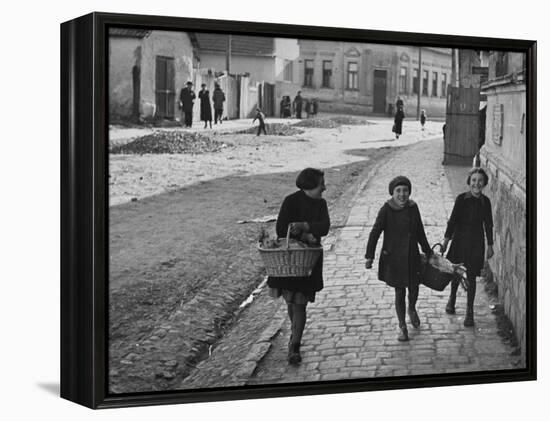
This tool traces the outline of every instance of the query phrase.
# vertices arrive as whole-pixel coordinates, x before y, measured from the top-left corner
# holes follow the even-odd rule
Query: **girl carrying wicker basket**
[[[283,202],[276,223],[276,232],[278,237],[285,237],[290,226],[290,237],[312,245],[319,245],[321,237],[327,235],[330,225],[327,203],[321,196],[325,189],[324,172],[313,168],[306,168],[297,176],[296,185],[300,190],[286,197]],[[288,361],[292,364],[301,363],[300,345],[306,321],[306,307],[308,302],[314,302],[316,293],[323,288],[322,270],[323,266],[323,257],[321,253],[309,277],[268,277],[268,284],[270,291],[270,295],[276,298],[283,296],[287,304],[288,313],[291,323],[291,334],[288,347]]]
[[[486,258],[490,259],[493,255],[493,224],[491,203],[488,197],[481,193],[488,182],[488,176],[482,168],[475,167],[469,171],[467,179],[468,191],[458,195],[448,222],[444,240],[442,242],[442,253],[446,250],[448,243],[452,241],[447,257],[452,263],[462,263],[466,268],[468,281],[466,314],[463,323],[466,328],[474,325],[474,301],[476,290],[476,279],[480,274]],[[455,306],[458,287],[458,281],[452,281],[451,286],[451,293],[445,310],[449,314],[455,314]],[[485,240],[487,244],[487,250],[485,253]]]

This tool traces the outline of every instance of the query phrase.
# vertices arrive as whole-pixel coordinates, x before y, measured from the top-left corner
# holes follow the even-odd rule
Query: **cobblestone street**
[[[442,164],[443,148],[442,139],[424,141],[398,152],[379,166],[359,190],[352,203],[350,213],[345,226],[338,230],[333,230],[325,242],[324,278],[326,287],[317,295],[316,302],[308,306],[308,318],[303,339],[302,352],[303,362],[298,366],[290,366],[286,361],[289,323],[285,316],[286,306],[281,305],[274,321],[281,329],[271,342],[271,346],[245,384],[263,384],[460,372],[518,368],[519,358],[513,355],[513,348],[502,341],[497,332],[497,322],[491,310],[491,301],[481,284],[478,288],[475,304],[475,328],[463,328],[466,294],[459,290],[456,315],[447,315],[444,310],[449,290],[437,292],[421,286],[417,307],[421,321],[420,329],[409,328],[410,342],[397,342],[397,320],[394,309],[394,290],[377,279],[377,263],[381,240],[378,245],[374,269],[364,269],[364,255],[367,238],[380,206],[388,199],[387,187],[390,179],[397,174],[407,175],[412,181],[412,199],[418,203],[430,245],[442,240],[448,216],[453,206],[454,198]]]

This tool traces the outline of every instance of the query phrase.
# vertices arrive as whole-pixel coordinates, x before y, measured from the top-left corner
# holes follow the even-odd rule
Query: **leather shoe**
[[[409,314],[409,318],[411,323],[414,328],[419,328],[420,324],[420,320],[418,314],[416,310],[413,310],[409,309],[408,314]]]
[[[474,320],[473,311],[467,311],[464,321],[464,326],[466,327],[470,327],[474,326]]]
[[[300,344],[289,344],[289,348],[288,359],[289,364],[299,364],[302,360],[299,348],[300,348]]]
[[[406,327],[401,327],[400,325],[399,329],[399,333],[397,339],[402,342],[407,341],[409,340],[408,333],[408,331]]]
[[[451,315],[455,314],[455,303],[451,301],[451,299],[450,298],[446,306],[445,310],[447,314],[451,314]]]

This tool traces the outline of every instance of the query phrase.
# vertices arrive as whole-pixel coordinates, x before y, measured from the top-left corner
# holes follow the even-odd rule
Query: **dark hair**
[[[323,177],[324,177],[324,172],[318,169],[312,168],[306,168],[300,172],[296,180],[296,185],[299,189],[306,190],[310,190],[315,188],[319,186]]]
[[[467,185],[470,185],[471,177],[472,175],[477,173],[482,175],[484,179],[484,184],[485,186],[488,184],[489,178],[485,170],[479,167],[474,167],[469,171],[467,179]]]

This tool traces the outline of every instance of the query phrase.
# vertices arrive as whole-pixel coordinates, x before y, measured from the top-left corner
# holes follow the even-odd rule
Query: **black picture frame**
[[[534,380],[536,376],[536,53],[536,41],[334,28],[278,24],[105,13],[95,12],[61,24],[61,397],[91,408],[104,408],[319,394]],[[107,310],[108,278],[106,248],[108,240],[107,225],[108,204],[107,157],[108,153],[107,76],[106,66],[108,29],[112,26],[151,29],[215,32],[248,35],[309,38],[321,40],[346,41],[522,52],[526,54],[527,114],[526,128],[527,148],[527,240],[526,341],[526,365],[525,369],[368,379],[314,383],[112,395],[107,392]]]

